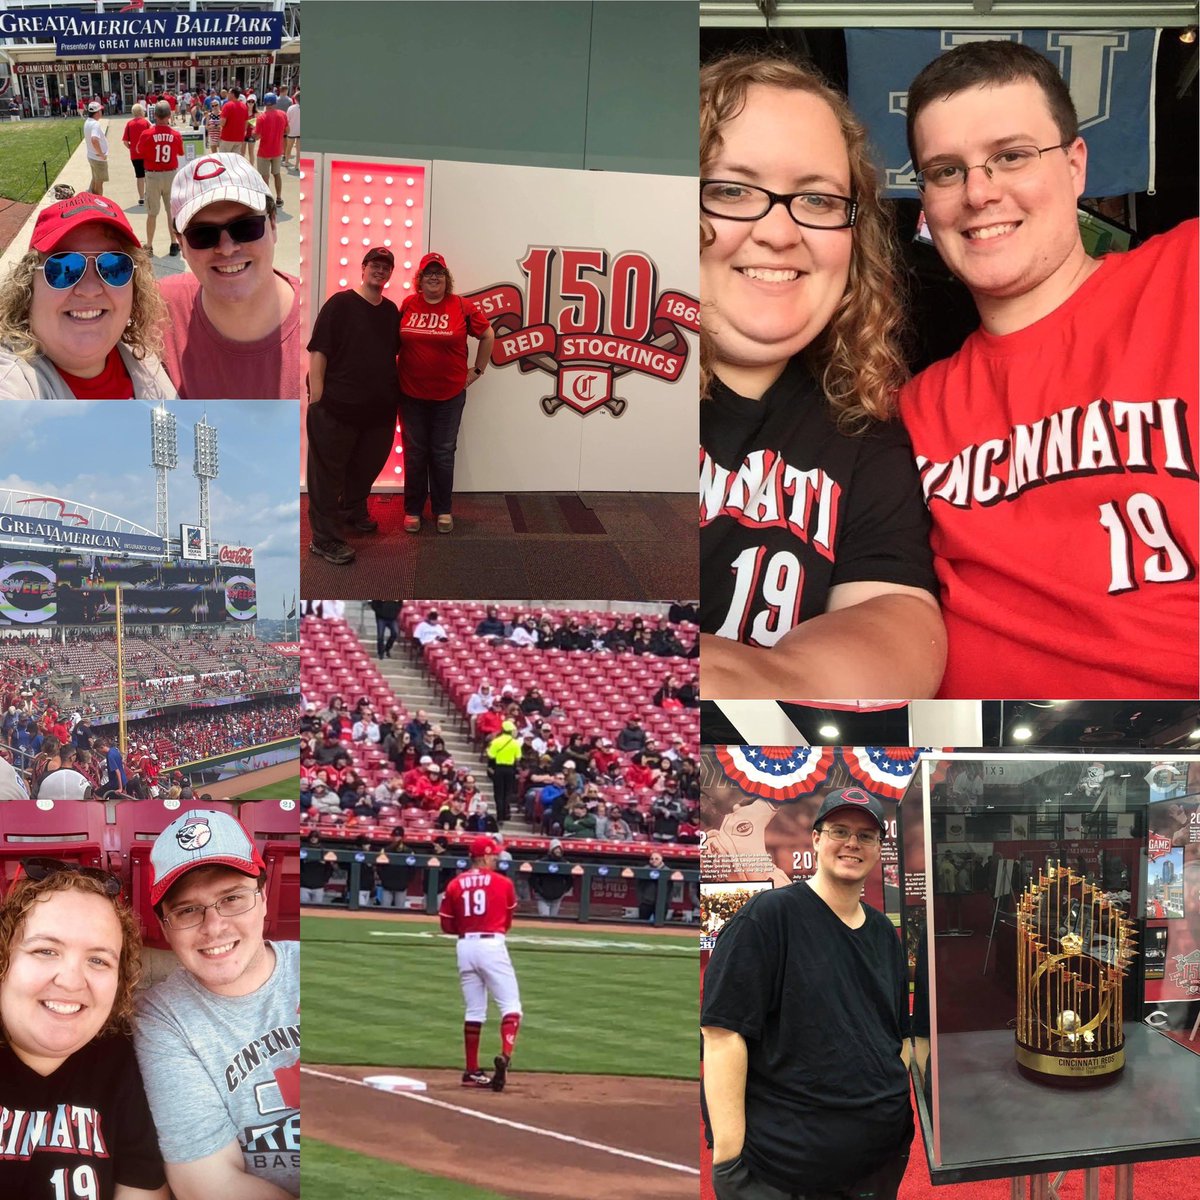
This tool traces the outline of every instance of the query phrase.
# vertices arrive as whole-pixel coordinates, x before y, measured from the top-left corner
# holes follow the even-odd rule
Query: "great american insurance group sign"
[[[283,20],[282,12],[218,11],[200,12],[143,10],[99,13],[88,9],[45,7],[0,12],[0,38],[53,38],[58,56],[107,54],[186,53],[201,51],[249,50],[268,51],[281,47]]]

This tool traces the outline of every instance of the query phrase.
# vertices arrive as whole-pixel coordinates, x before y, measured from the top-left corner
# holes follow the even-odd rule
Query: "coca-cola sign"
[[[253,552],[251,548],[222,545],[219,549],[219,562],[243,566],[251,566],[253,562]]]

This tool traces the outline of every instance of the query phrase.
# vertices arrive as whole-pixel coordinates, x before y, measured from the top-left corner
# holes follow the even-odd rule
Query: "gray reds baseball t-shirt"
[[[267,982],[249,996],[227,997],[209,992],[182,968],[140,998],[134,1044],[165,1162],[186,1163],[214,1154],[235,1138],[241,1146],[247,1173],[269,1180],[297,1197],[300,1193],[299,1064],[299,951],[297,942],[269,942],[276,954],[275,969]]]

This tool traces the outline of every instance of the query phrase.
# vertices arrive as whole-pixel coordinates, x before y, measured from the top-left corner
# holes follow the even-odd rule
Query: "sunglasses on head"
[[[26,876],[35,882],[40,882],[56,874],[65,873],[76,874],[101,881],[106,895],[116,897],[121,893],[121,883],[118,877],[107,871],[71,862],[45,857],[35,857],[22,860],[21,866]]]
[[[215,248],[220,242],[222,232],[227,232],[233,242],[245,244],[259,240],[264,236],[267,219],[265,214],[240,217],[224,224],[192,224],[182,233],[191,248],[195,250],[207,250]]]
[[[107,285],[113,287],[123,287],[131,283],[136,265],[128,253],[111,251],[94,254],[69,251],[51,254],[37,269],[43,272],[48,286],[56,290],[66,290],[76,285],[84,277],[89,262],[94,262],[100,279]]]

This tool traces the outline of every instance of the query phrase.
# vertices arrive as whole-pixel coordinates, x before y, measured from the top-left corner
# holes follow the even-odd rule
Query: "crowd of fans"
[[[507,642],[519,647],[533,646],[543,650],[629,653],[667,657],[696,657],[698,653],[698,635],[677,627],[696,620],[694,606],[673,605],[665,623],[649,624],[643,616],[631,617],[627,626],[621,614],[562,614],[556,619],[553,614],[503,610],[497,605],[488,606],[484,617],[475,624],[474,635],[496,645]],[[421,646],[449,640],[456,634],[446,625],[437,609],[427,609],[422,619],[414,625],[412,635]]]
[[[545,700],[532,688],[524,702],[490,707],[475,724],[494,795],[479,786],[481,768],[456,762],[447,750],[442,730],[420,709],[408,721],[396,705],[380,720],[365,696],[350,710],[340,695],[331,696],[323,709],[309,702],[301,719],[301,808],[329,816],[344,814],[363,820],[398,819],[403,809],[420,809],[443,831],[495,832],[519,805],[529,825],[547,836],[626,841],[645,834],[657,841],[695,841],[700,791],[697,763],[678,734],[662,748],[642,727],[639,717],[631,716],[616,739],[573,731],[561,742],[541,718]],[[383,758],[378,768],[365,770],[355,763],[357,746],[377,746]],[[493,749],[504,740],[514,743],[510,762],[498,761]]]

